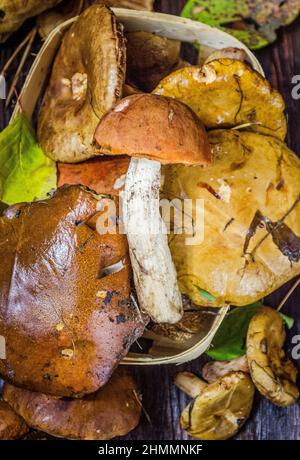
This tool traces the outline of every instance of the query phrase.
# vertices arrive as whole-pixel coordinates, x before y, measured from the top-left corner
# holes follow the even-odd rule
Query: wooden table
[[[179,427],[179,417],[188,400],[185,396],[176,389],[172,383],[174,375],[180,370],[187,370],[199,373],[203,361],[199,359],[192,363],[177,367],[172,365],[159,367],[141,367],[132,369],[143,393],[143,404],[151,419],[151,424],[144,415],[138,428],[125,439],[155,440],[179,440],[190,439]],[[266,74],[272,85],[281,92],[286,102],[289,126],[288,145],[300,155],[300,100],[294,100],[291,94],[293,86],[291,80],[294,75],[300,75],[300,18],[294,24],[280,31],[278,42],[256,53],[262,64]],[[257,395],[252,415],[250,419],[240,433],[237,439],[265,440],[278,439],[300,439],[300,410],[298,404],[285,409],[276,407]],[[291,348],[291,338],[295,335],[300,333],[300,287],[284,307],[284,312],[296,318],[296,323],[289,336],[287,349]],[[0,45],[0,69],[30,26],[30,22],[4,45]],[[185,2],[184,0],[161,0],[156,2],[156,10],[173,14],[179,14]],[[268,299],[269,305],[277,306],[287,290],[287,285]],[[3,128],[8,121],[12,107],[8,111],[4,111],[4,103],[0,101],[0,127]],[[32,55],[22,75],[23,81],[34,58]],[[37,39],[34,50],[39,50],[40,43]],[[11,77],[17,68],[16,62],[11,71]],[[300,371],[300,359],[297,364]]]

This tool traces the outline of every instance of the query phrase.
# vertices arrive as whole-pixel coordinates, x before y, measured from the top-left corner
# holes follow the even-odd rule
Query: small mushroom
[[[24,390],[6,383],[3,393],[3,397],[26,421],[31,427],[57,437],[86,440],[106,440],[125,435],[134,429],[139,423],[142,407],[138,390],[135,382],[124,367],[117,369],[108,383],[95,393],[82,399],[60,399],[48,395]]]
[[[0,440],[10,440],[17,439],[21,437],[26,434],[29,430],[29,428],[21,417],[15,413],[11,407],[4,401],[0,401]]]
[[[176,386],[184,391],[190,396],[196,398],[182,411],[180,422],[182,429],[186,430],[192,437],[202,440],[225,440],[235,435],[246,421],[250,414],[253,402],[254,392],[254,386],[249,376],[242,372],[231,372],[209,385],[199,378],[192,374],[186,373],[179,373],[176,377],[175,382]]]
[[[203,165],[211,163],[211,152],[206,132],[199,119],[187,106],[175,100],[155,95],[139,94],[125,98],[102,118],[96,131],[95,138],[101,154],[118,155],[125,154],[133,157],[128,170],[122,200],[123,221],[127,236],[135,281],[135,285],[141,308],[148,313],[156,323],[176,323],[181,319],[183,312],[181,295],[177,282],[177,274],[170,253],[165,226],[159,214],[159,197],[161,178],[161,163],[166,164],[182,163],[188,165]]]
[[[246,355],[229,361],[211,361],[205,364],[202,369],[202,376],[207,382],[212,383],[219,379],[219,378],[224,376],[230,372],[235,371],[233,372],[239,371],[243,372],[248,373],[250,372]]]
[[[261,394],[276,405],[285,407],[296,402],[299,397],[299,392],[296,384],[297,374],[297,370],[292,361],[285,357],[284,346],[286,335],[283,319],[277,311],[269,307],[263,306],[258,311],[251,321],[249,325],[247,337],[247,355],[251,376],[254,383]]]

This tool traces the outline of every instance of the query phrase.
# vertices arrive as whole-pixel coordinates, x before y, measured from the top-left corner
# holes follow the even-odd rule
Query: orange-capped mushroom
[[[182,317],[183,311],[181,294],[178,286],[176,270],[169,250],[166,226],[161,218],[159,210],[159,201],[161,177],[161,164],[207,165],[212,162],[211,152],[206,132],[199,118],[185,105],[180,102],[161,96],[145,94],[136,94],[125,98],[105,115],[100,122],[95,134],[95,140],[100,154],[119,155],[127,155],[132,157],[125,181],[125,189],[121,196],[122,219],[128,240],[136,290],[141,308],[148,313],[156,323],[177,323]]]
[[[126,97],[104,116],[98,126],[95,135],[96,141],[102,154],[113,155],[127,155],[132,157],[145,158],[158,161],[163,164],[169,164],[178,163],[190,165],[203,165],[211,163],[211,151],[206,132],[204,127],[200,120],[189,107],[176,100],[160,96],[141,93]]]

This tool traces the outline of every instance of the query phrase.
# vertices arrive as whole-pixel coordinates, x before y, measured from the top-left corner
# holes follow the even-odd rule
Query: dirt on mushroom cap
[[[108,383],[95,393],[82,399],[59,399],[46,395],[25,390],[6,384],[3,391],[3,397],[27,422],[31,427],[47,433],[53,436],[65,438],[87,440],[108,440],[120,436],[124,436],[138,425],[141,414],[141,403],[139,399],[139,392],[134,380],[122,366],[116,370]]]
[[[233,59],[219,59],[206,64],[201,68],[193,66],[181,69],[164,78],[153,92],[157,94],[177,99],[191,107],[207,128],[228,128],[246,124],[251,124],[248,129],[271,135],[282,140],[286,137],[287,125],[284,112],[285,104],[280,94],[271,88],[270,83],[257,72],[251,68],[249,64]]]
[[[250,414],[253,402],[254,392],[254,386],[249,376],[241,372],[232,372],[221,378],[214,383],[206,387],[185,409],[182,414],[180,419],[181,427],[189,433],[192,437],[202,440],[225,440],[235,435],[248,418]]]
[[[261,394],[275,404],[281,406],[287,406],[296,402],[299,397],[299,392],[296,384],[297,374],[297,370],[293,363],[285,357],[284,346],[286,336],[283,319],[278,312],[270,307],[262,306],[250,322],[247,337],[247,357],[252,379],[255,385]]]

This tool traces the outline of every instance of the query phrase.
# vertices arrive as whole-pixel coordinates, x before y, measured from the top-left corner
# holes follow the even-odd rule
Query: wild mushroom
[[[199,334],[204,334],[210,329],[214,319],[214,316],[205,312],[200,309],[197,311],[185,311],[181,320],[175,324],[151,323],[147,326],[153,333],[161,336],[170,340],[177,343],[183,343],[188,341],[196,337],[199,337]]]
[[[149,32],[139,32],[129,32],[126,34],[127,42],[127,81],[145,92],[151,92],[163,78],[169,74],[178,65],[180,58],[180,49],[181,43]]]
[[[246,355],[229,361],[211,361],[205,364],[202,369],[201,372],[203,379],[209,383],[212,383],[219,379],[219,378],[224,376],[230,372],[235,372],[240,371],[246,373],[250,372]]]
[[[297,374],[297,370],[292,361],[285,357],[284,346],[286,335],[283,319],[277,311],[269,307],[262,306],[250,322],[248,331],[246,348],[249,366],[252,379],[255,385],[261,394],[275,404],[284,407],[295,403],[299,397],[299,391],[296,384]]]
[[[103,158],[94,158],[81,163],[72,164],[64,163],[57,163],[58,181],[58,187],[68,184],[79,184],[87,187],[99,194],[116,195],[124,188],[126,175],[130,161],[129,157],[119,157],[117,158],[109,157]]]
[[[94,156],[93,138],[95,130],[100,119],[122,96],[122,90],[125,79],[126,52],[122,26],[117,21],[113,12],[102,4],[96,3],[84,11],[63,37],[62,43],[55,59],[49,84],[46,90],[38,120],[38,138],[45,153],[54,160],[71,163],[79,162]]]
[[[60,399],[43,394],[28,391],[6,384],[3,393],[4,399],[25,419],[29,426],[57,437],[86,440],[106,440],[125,435],[136,427],[139,423],[142,407],[139,392],[135,382],[128,372],[123,367],[117,369],[108,383],[95,393],[82,399]]]
[[[26,434],[29,430],[29,428],[21,417],[15,413],[11,407],[4,401],[0,401],[0,440],[10,440],[17,439],[21,437]]]
[[[197,377],[192,374],[186,373],[179,373],[176,377],[175,384],[193,398],[195,398],[184,410],[181,415],[180,423],[182,428],[188,432],[192,437],[202,440],[225,440],[235,435],[246,421],[250,414],[253,402],[254,392],[254,386],[250,378],[247,374],[240,372],[232,372],[209,385]]]
[[[174,323],[180,320],[183,312],[181,295],[177,283],[177,276],[168,245],[166,230],[159,213],[159,202],[161,163],[165,164],[180,163],[188,165],[203,165],[211,163],[211,154],[205,130],[200,121],[188,107],[177,101],[155,95],[139,94],[125,98],[103,117],[96,131],[95,137],[100,153],[114,155],[126,154],[132,157],[125,183],[125,192],[122,197],[123,218],[129,246],[137,293],[141,308],[147,312],[155,322]]]
[[[163,79],[154,91],[158,95],[175,98],[186,104],[199,116],[206,128],[214,129],[234,127],[245,124],[249,125],[249,130],[257,131],[284,140],[287,132],[287,124],[285,114],[285,104],[283,98],[277,90],[271,88],[270,83],[247,63],[236,59],[223,58],[207,63],[201,67],[195,66],[186,67],[172,73]]]
[[[177,273],[180,290],[198,305],[219,307],[225,304],[229,304],[242,307],[256,302],[268,295],[285,283],[300,274],[300,159],[282,142],[272,137],[252,132],[233,130],[213,130],[208,133],[212,151],[215,159],[213,165],[206,168],[197,167],[188,168],[178,165],[164,168],[165,179],[162,191],[164,197],[171,199],[175,196],[194,200],[201,199],[205,201],[205,212],[204,231],[207,236],[201,244],[185,245],[186,234],[170,234],[169,245]]]
[[[9,207],[0,219],[0,240],[6,243],[0,245],[0,259],[6,262],[0,264],[0,335],[6,339],[6,360],[0,358],[0,375],[7,381],[20,387],[57,396],[80,397],[96,391],[107,382],[121,359],[127,354],[130,347],[143,333],[147,320],[131,302],[131,271],[126,237],[118,233],[101,235],[96,229],[101,206],[107,205],[107,200],[80,186],[66,186],[58,189],[51,199]]]
[[[0,6],[1,10],[0,19],[0,43],[4,41],[8,38],[10,34],[17,30],[23,23],[27,19],[36,15],[56,5],[62,1],[60,0],[28,0],[25,2],[22,0],[1,0],[1,4]]]

